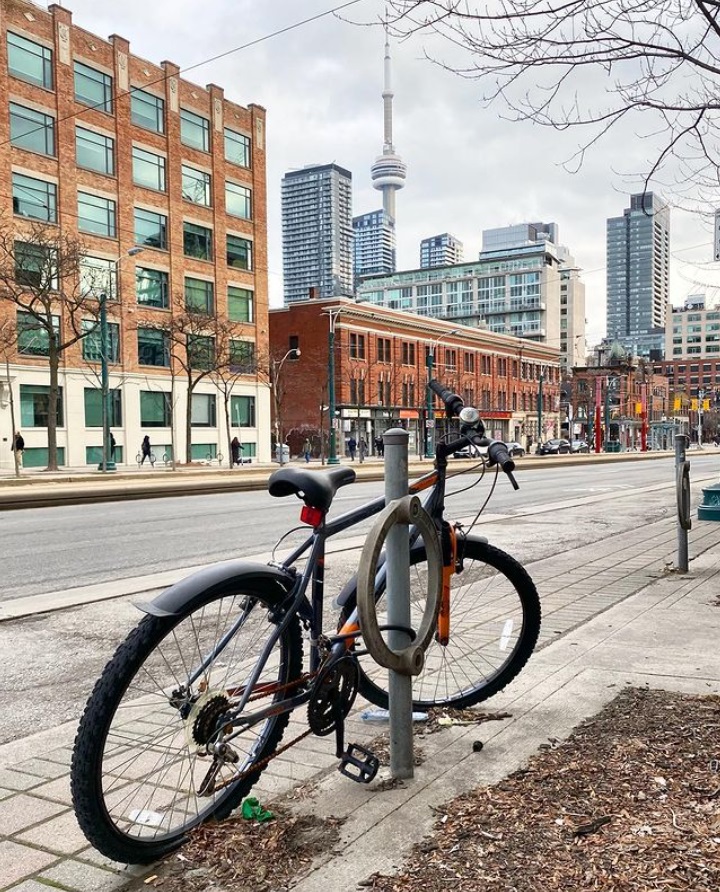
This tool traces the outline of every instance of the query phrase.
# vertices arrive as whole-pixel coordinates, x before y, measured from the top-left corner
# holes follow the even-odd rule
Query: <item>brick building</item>
[[[409,430],[411,455],[423,452],[428,351],[434,351],[433,376],[462,396],[466,403],[479,407],[489,435],[500,439],[537,440],[539,381],[543,375],[542,438],[556,435],[559,429],[558,403],[560,368],[559,352],[544,345],[474,327],[458,326],[431,318],[341,299],[310,301],[270,311],[270,347],[280,410],[279,435],[288,441],[292,453],[297,453],[306,436],[311,438],[318,454],[328,432],[328,361],[330,318],[334,317],[335,391],[339,449],[352,436],[370,441],[390,427],[400,424]],[[442,407],[436,402],[437,423],[441,426]],[[299,359],[287,351],[300,349]]]
[[[82,240],[88,252],[83,267],[106,276],[110,325],[110,389],[114,391],[112,428],[119,447],[117,461],[133,461],[142,437],[148,433],[157,455],[168,449],[171,370],[166,329],[178,307],[201,308],[215,318],[231,320],[233,344],[248,357],[267,357],[267,264],[265,110],[256,105],[240,106],[226,99],[220,86],[200,87],[179,77],[179,67],[168,60],[158,65],[132,55],[127,39],[114,34],[105,40],[73,24],[71,11],[56,4],[45,9],[23,0],[0,0],[0,93],[7,98],[0,116],[0,204],[4,225],[13,226],[17,246],[37,220]],[[41,339],[29,335],[22,313],[17,319],[19,341],[7,375],[0,372],[0,465],[11,464],[8,391],[11,386],[26,444],[25,465],[43,465],[47,459],[47,363]],[[69,465],[96,464],[103,442],[97,395],[97,351],[87,337],[61,355],[62,411],[58,412],[59,462]],[[237,381],[232,394],[232,425],[240,428],[247,453],[269,459],[269,390],[254,370]],[[227,454],[220,396],[208,378],[200,383],[192,396],[192,456],[199,458],[219,450]],[[176,386],[176,454],[185,455],[184,415],[187,397],[180,377]],[[18,315],[8,299],[0,304],[0,321]],[[143,248],[138,257],[127,256],[134,245]]]

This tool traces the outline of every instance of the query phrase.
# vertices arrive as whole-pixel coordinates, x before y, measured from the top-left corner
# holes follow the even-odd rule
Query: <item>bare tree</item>
[[[242,328],[236,323],[216,319],[214,328],[215,332],[215,363],[210,376],[217,388],[222,400],[225,425],[226,444],[229,467],[233,467],[231,425],[231,397],[234,386],[245,377],[249,375],[262,377],[262,369],[267,369],[267,363],[259,362],[252,343],[241,338]]]
[[[84,243],[73,235],[63,234],[55,227],[39,221],[28,222],[21,232],[5,221],[0,221],[0,303],[14,304],[17,314],[17,342],[20,347],[48,357],[49,379],[47,427],[48,433],[48,470],[57,470],[57,416],[59,397],[59,365],[64,352],[99,326],[99,303],[81,281],[81,264],[87,252]]]
[[[414,35],[443,38],[453,56],[450,64],[432,50],[433,60],[463,77],[483,81],[485,103],[500,101],[516,119],[527,120],[561,130],[578,127],[588,130],[567,165],[577,170],[587,150],[624,119],[632,122],[637,133],[651,141],[648,169],[642,172],[647,186],[665,168],[673,181],[665,184],[680,199],[692,189],[692,200],[716,196],[720,178],[720,18],[716,0],[659,0],[638,3],[631,0],[501,0],[496,4],[481,4],[464,0],[389,0],[388,25],[396,37]]]

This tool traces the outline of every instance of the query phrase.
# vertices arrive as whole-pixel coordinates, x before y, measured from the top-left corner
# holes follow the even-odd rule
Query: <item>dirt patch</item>
[[[209,824],[197,829],[183,848],[160,865],[155,875],[136,888],[161,888],[166,892],[197,892],[208,889],[215,891],[250,889],[256,892],[283,892],[310,866],[315,858],[337,843],[342,820],[333,818],[322,819],[311,815],[296,816],[283,804],[263,803],[275,816],[273,820],[260,823],[233,817],[219,824]]]
[[[481,889],[526,892],[587,889],[620,892],[649,892],[675,890],[715,892],[720,888],[720,696],[692,697],[657,691],[626,689],[595,718],[582,724],[565,743],[544,750],[525,767],[494,787],[477,789],[438,809],[439,819],[432,834],[416,847],[398,876],[372,876],[362,886],[383,892],[422,888],[426,892],[450,888],[458,892]]]

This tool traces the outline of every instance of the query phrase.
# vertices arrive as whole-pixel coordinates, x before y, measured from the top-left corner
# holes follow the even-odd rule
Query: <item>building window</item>
[[[464,371],[467,373],[474,373],[475,370],[474,355],[473,353],[465,352],[464,355]],[[517,363],[515,363],[515,368],[517,369]],[[517,371],[516,372],[517,377]]]
[[[169,305],[169,278],[167,272],[143,267],[136,267],[136,298],[139,305],[163,309],[167,309]]]
[[[97,388],[84,388],[85,428],[99,428],[103,427],[102,406],[102,391]],[[116,427],[122,427],[122,395],[120,390],[114,389],[109,391],[109,403],[110,425]]]
[[[152,427],[169,427],[171,423],[171,416],[170,395],[163,392],[147,391],[140,391],[140,417],[141,427],[145,428]]]
[[[253,309],[254,295],[253,291],[248,289],[234,286],[228,286],[228,316],[229,320],[234,322],[251,323],[254,321],[254,314]]]
[[[402,364],[415,366],[415,344],[413,343],[403,342],[402,347]]]
[[[457,362],[457,355],[455,349],[451,349],[445,348],[445,365],[446,369],[455,370]]]
[[[378,362],[385,363],[391,363],[391,340],[387,338],[379,337],[377,339],[377,346]]]
[[[211,229],[194,224],[183,222],[183,231],[184,256],[206,260],[212,260],[213,255],[212,246],[212,240],[213,234]]]
[[[30,83],[49,89],[53,87],[52,50],[21,36],[7,31],[8,70],[11,75]]]
[[[16,103],[9,102],[10,122],[10,132],[11,144],[15,147],[50,156],[55,156],[55,121],[52,116],[25,107]]]
[[[57,273],[57,263],[55,252],[52,248],[31,243],[16,241],[14,245],[15,269],[15,281],[30,288],[45,291],[58,288]]]
[[[164,157],[133,146],[132,157],[133,181],[135,185],[161,192],[166,191],[166,161]]]
[[[140,208],[135,208],[134,215],[135,243],[139,245],[144,245],[154,248],[167,250],[167,219],[165,215]]]
[[[203,394],[193,393],[191,397],[191,425],[194,427],[215,427],[217,423],[216,420],[216,399],[214,394]]]
[[[212,315],[214,311],[214,282],[185,277],[185,304],[187,309],[193,311],[208,315]]]
[[[186,145],[207,152],[209,151],[209,121],[205,118],[197,114],[185,109],[181,109],[180,114],[181,136],[181,142]]]
[[[47,357],[49,353],[49,334],[46,327],[29,312],[17,311],[17,348],[19,355]],[[60,330],[60,317],[52,315],[52,322],[53,328],[58,337]]]
[[[103,112],[112,113],[113,80],[111,76],[75,60],[74,67],[74,81],[75,99],[80,102]]]
[[[350,358],[365,360],[365,336],[360,334],[350,333],[349,340],[349,352]]]
[[[145,129],[164,134],[164,111],[165,103],[163,99],[140,89],[133,88],[131,95],[131,119],[134,124]]]
[[[57,222],[57,188],[56,184],[33,178],[17,173],[12,173],[12,188],[13,214],[52,223]]]
[[[182,165],[182,198],[199,205],[207,206],[211,206],[211,175],[203,171],[191,167],[187,165]]]
[[[113,176],[115,171],[114,154],[114,139],[76,125],[76,163],[80,167]]]
[[[46,428],[48,424],[49,390],[49,386],[41,385],[26,385],[20,384],[20,404],[21,426],[25,428]],[[56,423],[58,427],[64,427],[63,387],[58,387],[58,393]]]
[[[78,228],[82,231],[106,237],[116,237],[116,201],[87,193],[78,192]]]
[[[227,265],[237,269],[252,270],[252,242],[248,239],[232,235],[227,235]]]
[[[152,328],[138,327],[137,331],[138,349],[138,361],[139,365],[169,367],[169,338],[167,332]]]
[[[251,163],[251,145],[250,138],[242,134],[233,131],[226,128],[224,131],[224,140],[225,160],[243,167],[250,167]]]
[[[228,214],[249,220],[252,218],[251,197],[251,189],[231,182],[225,182],[226,211]]]
[[[82,329],[86,333],[82,339],[82,357],[86,362],[102,362],[102,340],[100,326],[96,320],[82,320]],[[120,352],[119,347],[119,327],[118,323],[108,322],[108,352],[107,359],[108,363],[115,364],[119,363]]]
[[[251,396],[237,396],[233,395],[231,398],[231,427],[248,428],[256,427],[255,414],[255,397]]]
[[[350,381],[350,403],[359,406],[365,404],[365,380],[353,378]]]
[[[213,337],[201,335],[187,335],[187,356],[189,365],[193,369],[203,370],[208,371],[212,369],[215,363],[215,341]]]
[[[255,346],[254,342],[241,339],[235,339],[230,341],[230,359],[231,369],[236,372],[251,373],[255,372],[257,368],[256,363],[255,350]]]

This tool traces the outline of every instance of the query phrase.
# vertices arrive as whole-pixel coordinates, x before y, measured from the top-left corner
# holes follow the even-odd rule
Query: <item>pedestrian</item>
[[[352,435],[348,441],[348,452],[352,462],[355,460],[356,451],[357,447],[357,442]]]
[[[237,436],[232,439],[231,444],[231,449],[232,463],[233,467],[241,464],[241,445],[239,440]]]
[[[364,438],[361,437],[359,443],[358,450],[359,448],[359,457],[360,463],[363,463],[366,456],[368,452],[368,447],[367,443]]]
[[[140,464],[143,465],[146,457],[152,465],[151,451],[151,446],[148,434],[143,439],[141,446],[142,459]]]
[[[384,444],[383,437],[380,435],[375,438],[374,442],[377,455],[382,458],[384,455]]]
[[[306,438],[303,445],[302,450],[306,463],[309,463],[310,461],[312,449],[312,445],[309,438]]]
[[[110,457],[111,461],[114,461],[116,452],[116,441],[112,432],[109,432],[110,450]]]
[[[13,450],[16,456],[18,468],[22,468],[23,464],[23,456],[25,445],[24,439],[19,430],[15,434],[13,445]]]

